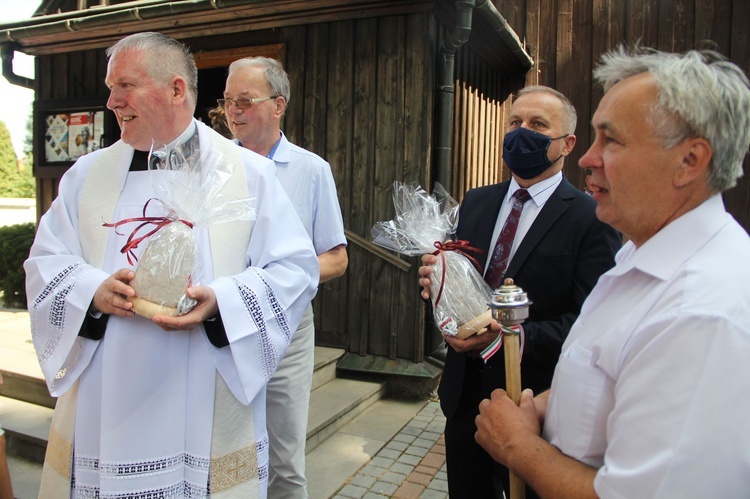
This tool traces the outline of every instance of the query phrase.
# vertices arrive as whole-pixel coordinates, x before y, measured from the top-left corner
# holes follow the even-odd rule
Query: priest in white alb
[[[197,94],[197,70],[187,47],[158,33],[140,33],[124,38],[110,48],[106,82],[111,91],[107,105],[115,114],[122,133],[120,142],[80,158],[60,180],[59,195],[42,219],[25,270],[34,344],[51,394],[58,398],[45,460],[40,497],[163,498],[265,498],[269,447],[265,426],[265,385],[285,352],[305,308],[316,292],[319,271],[317,257],[305,230],[275,177],[274,162],[233,144],[193,118]],[[143,217],[145,204],[157,196],[146,163],[151,147],[182,147],[198,152],[200,158],[219,157],[230,169],[222,189],[225,198],[245,200],[251,208],[244,220],[192,226],[201,281],[186,290],[197,306],[180,316],[154,315],[150,320],[133,312],[135,263],[122,251],[132,230],[126,225],[113,228],[103,224]],[[150,202],[148,215],[168,216],[165,206]],[[130,255],[140,257],[147,238]]]

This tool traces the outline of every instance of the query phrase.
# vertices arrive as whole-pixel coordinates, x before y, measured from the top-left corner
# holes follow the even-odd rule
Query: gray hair
[[[146,52],[147,56],[144,60],[148,74],[157,82],[167,84],[176,76],[180,76],[185,80],[190,101],[194,108],[197,102],[198,84],[198,72],[193,56],[185,45],[160,33],[152,32],[144,32],[130,35],[120,40],[106,50],[106,55],[110,61],[121,52],[130,51],[141,51]]]
[[[559,99],[563,105],[563,112],[565,121],[564,125],[566,133],[571,134],[575,134],[577,123],[577,113],[575,108],[567,97],[560,92],[550,87],[539,85],[534,85],[523,88],[517,92],[517,98],[523,95],[540,92],[547,93]]]
[[[742,163],[750,144],[750,82],[741,69],[717,52],[692,50],[682,54],[668,53],[636,46],[629,51],[624,47],[620,47],[602,56],[602,63],[593,73],[606,92],[619,82],[630,77],[649,72],[658,89],[657,104],[650,110],[648,121],[664,147],[668,149],[689,138],[700,137],[706,139],[713,149],[713,156],[709,165],[708,185],[718,193],[734,186],[743,173]]]
[[[259,56],[257,57],[248,57],[234,61],[230,64],[228,74],[230,75],[236,70],[246,67],[257,67],[263,69],[267,81],[273,93],[283,97],[288,106],[290,98],[290,85],[289,78],[280,61],[266,57]]]

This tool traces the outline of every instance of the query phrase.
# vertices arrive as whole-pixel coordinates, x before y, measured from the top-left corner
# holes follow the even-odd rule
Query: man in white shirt
[[[58,196],[41,220],[29,258],[24,264],[34,344],[51,394],[58,397],[43,472],[40,497],[232,497],[265,498],[268,463],[268,439],[265,426],[265,387],[285,351],[309,301],[316,292],[318,261],[300,220],[275,177],[273,162],[237,146],[193,118],[197,95],[197,68],[186,46],[158,33],[140,33],[124,38],[108,49],[107,86],[111,89],[107,106],[114,112],[121,129],[121,141],[80,158],[61,179]],[[197,151],[203,180],[221,167],[219,198],[238,200],[253,209],[241,220],[192,226],[202,278],[185,291],[198,305],[181,316],[156,315],[150,320],[134,313],[134,271],[127,254],[128,231],[103,227],[103,222],[137,220],[146,215],[167,216],[166,209],[148,201],[159,195],[145,164],[150,147],[182,147]],[[183,187],[194,177],[185,172],[173,172]],[[132,251],[143,257],[140,246]]]
[[[290,85],[288,76],[279,61],[264,57],[250,57],[235,61],[230,66],[223,99],[218,102],[225,112],[229,128],[240,145],[274,161],[278,178],[293,204],[318,254],[321,283],[343,275],[348,263],[343,222],[330,165],[316,154],[290,143],[280,129],[280,121],[284,114],[290,98]],[[312,303],[310,303],[286,354],[268,385],[267,398],[267,416],[270,446],[269,497],[283,499],[306,498],[305,449],[310,392],[312,383],[315,344]]]
[[[725,210],[720,193],[736,185],[750,141],[750,85],[742,70],[716,53],[691,51],[682,56],[645,49],[619,49],[604,56],[602,65],[594,71],[606,92],[592,120],[596,135],[590,150],[580,159],[580,167],[592,170],[588,185],[597,204],[597,216],[625,234],[629,241],[616,256],[617,265],[599,279],[565,342],[550,390],[534,398],[530,391],[525,391],[518,409],[501,389],[481,403],[476,440],[498,461],[505,464],[544,497],[567,498],[606,497],[745,498],[750,490],[750,430],[746,422],[750,407],[744,395],[750,388],[750,237]]]

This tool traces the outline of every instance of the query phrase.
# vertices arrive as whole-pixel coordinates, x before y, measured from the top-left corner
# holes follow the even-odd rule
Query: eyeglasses
[[[251,98],[246,98],[230,99],[232,98],[217,99],[217,102],[220,107],[226,110],[232,103],[240,110],[245,110],[250,108],[254,105],[258,103],[273,99],[280,97],[277,95],[267,97]]]

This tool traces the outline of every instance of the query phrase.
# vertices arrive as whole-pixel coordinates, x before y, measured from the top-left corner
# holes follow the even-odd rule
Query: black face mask
[[[563,155],[552,161],[548,158],[547,151],[552,141],[566,138],[569,134],[555,138],[521,127],[505,134],[503,145],[504,154],[503,158],[512,173],[523,179],[531,179],[541,174]]]

